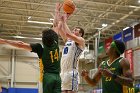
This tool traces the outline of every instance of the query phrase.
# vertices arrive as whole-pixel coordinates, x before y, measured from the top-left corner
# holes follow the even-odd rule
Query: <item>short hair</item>
[[[79,33],[83,34],[81,36],[82,38],[84,35],[84,29],[80,27],[74,27],[80,29]]]
[[[58,36],[56,32],[55,32],[51,29],[46,29],[42,31],[42,41],[43,45],[49,46],[49,48],[52,44],[57,43],[58,43]]]
[[[124,42],[116,40],[114,40],[114,41],[116,45],[116,46],[120,52],[120,54],[119,54],[117,51],[118,55],[120,55],[124,53],[125,49],[125,45]]]

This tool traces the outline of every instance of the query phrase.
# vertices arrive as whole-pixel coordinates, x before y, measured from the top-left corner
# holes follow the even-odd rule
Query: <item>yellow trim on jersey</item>
[[[43,69],[44,67],[42,62],[42,58],[40,58],[39,61],[40,73],[40,82],[44,81],[43,80]]]

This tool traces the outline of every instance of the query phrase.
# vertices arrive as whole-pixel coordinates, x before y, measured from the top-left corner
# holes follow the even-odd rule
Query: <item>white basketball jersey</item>
[[[83,51],[81,48],[80,49],[78,45],[75,45],[77,44],[73,41],[69,40],[65,43],[65,45],[62,52],[61,63],[61,73],[65,72],[66,71],[70,71],[74,69],[77,69],[78,71],[79,58]]]

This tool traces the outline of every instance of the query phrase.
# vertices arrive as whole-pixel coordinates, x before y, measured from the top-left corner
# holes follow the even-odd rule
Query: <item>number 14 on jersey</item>
[[[55,51],[56,52],[50,51],[50,57],[53,64],[54,60],[57,60],[58,62],[59,56],[57,48]]]

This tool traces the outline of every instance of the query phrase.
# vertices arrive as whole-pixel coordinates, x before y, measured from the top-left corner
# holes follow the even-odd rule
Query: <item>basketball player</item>
[[[94,78],[89,78],[88,73],[88,71],[84,70],[83,70],[81,74],[84,79],[85,79],[87,83],[93,86],[94,86],[98,83],[100,79],[102,79],[102,83],[103,87],[102,86],[103,92],[104,93],[123,93],[123,85],[129,86],[133,86],[133,81],[132,74],[130,70],[130,65],[127,59],[126,59],[122,57],[119,56],[124,53],[125,47],[124,43],[120,41],[113,41],[111,44],[110,48],[107,51],[107,55],[109,56],[109,60],[107,61],[102,62],[99,67],[98,70],[93,77]]]
[[[59,73],[60,75],[60,63],[59,52],[58,39],[58,35],[51,29],[47,29],[42,32],[42,39],[43,47],[42,45],[38,43],[32,44],[25,43],[20,41],[14,41],[10,40],[0,39],[0,43],[6,43],[19,48],[23,48],[23,49],[37,53],[38,56],[40,60],[40,69],[42,73],[43,79],[42,77],[43,83],[43,93],[61,93],[61,79]]]
[[[62,38],[65,43],[62,53],[61,62],[61,74],[60,74],[62,82],[62,92],[65,93],[76,93],[78,91],[79,75],[78,70],[78,66],[79,58],[85,47],[85,41],[83,37],[84,33],[84,30],[83,29],[79,27],[75,27],[72,32],[70,30],[68,26],[67,25],[66,21],[69,15],[70,14],[65,14],[61,16],[60,12],[61,4],[57,4],[56,7],[55,19],[56,19],[54,23],[55,23],[55,26],[58,26],[59,30],[58,31],[59,34]]]

